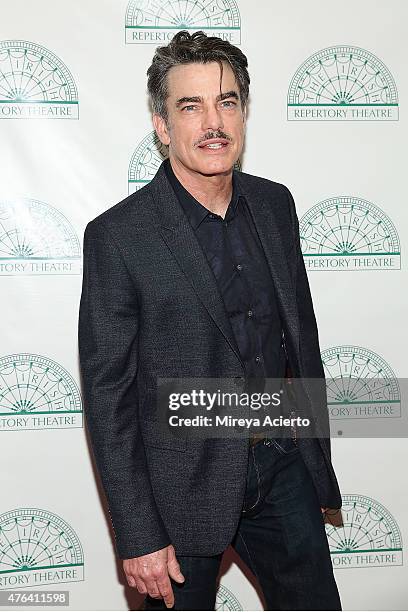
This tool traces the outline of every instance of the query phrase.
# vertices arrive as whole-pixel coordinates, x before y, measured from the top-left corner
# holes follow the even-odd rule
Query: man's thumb
[[[167,564],[170,577],[178,582],[182,582],[186,579],[181,572],[180,567],[175,555],[174,549],[170,549],[168,555],[168,559]]]

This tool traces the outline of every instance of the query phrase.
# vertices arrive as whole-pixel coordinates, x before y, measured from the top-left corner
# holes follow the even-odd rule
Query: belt
[[[268,438],[269,437],[267,433],[266,433],[258,432],[260,433],[255,433],[250,435],[249,438],[249,442],[250,446],[254,446],[259,442]]]
[[[290,378],[286,377],[290,376],[290,371],[287,370],[285,377],[285,388],[286,392],[283,398],[285,400],[282,406],[283,410],[283,416],[287,417],[291,417],[296,414],[295,410],[292,410],[292,404],[296,404],[296,398],[293,397],[293,391],[290,385]],[[271,432],[258,432],[250,434],[249,439],[249,443],[251,447],[266,439],[271,438]],[[296,429],[292,427],[292,438],[296,444],[297,437],[296,433]],[[286,399],[289,393],[289,406],[287,399]]]

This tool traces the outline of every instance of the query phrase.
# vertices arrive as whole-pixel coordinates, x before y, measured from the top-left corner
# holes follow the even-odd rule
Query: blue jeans
[[[262,440],[250,449],[245,496],[238,528],[231,545],[256,577],[263,592],[268,610],[341,610],[341,604],[333,572],[323,518],[314,486],[297,446],[290,438]],[[172,580],[175,601],[174,610],[214,610],[215,606],[218,574],[223,553],[210,557],[177,556],[186,582],[180,585]],[[163,601],[146,596],[146,610],[167,610]]]

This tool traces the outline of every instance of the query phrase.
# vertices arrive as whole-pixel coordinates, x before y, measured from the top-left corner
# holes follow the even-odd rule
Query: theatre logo
[[[60,211],[45,202],[30,198],[19,198],[12,200],[0,200],[0,221],[2,230],[0,236],[0,276],[31,275],[74,275],[81,273],[81,253],[79,240],[72,225]]]
[[[128,188],[129,194],[135,192],[148,183],[149,183],[156,173],[163,160],[168,157],[168,147],[161,142],[154,130],[148,134],[138,145],[134,152],[130,161],[128,172]]]
[[[398,120],[398,94],[395,82],[390,72],[381,60],[371,53],[361,48],[352,46],[334,46],[316,52],[299,67],[290,83],[287,102],[288,107],[287,120],[364,120],[377,121]]]
[[[310,209],[300,220],[299,227],[303,257],[307,269],[313,271],[394,270],[401,269],[400,252],[400,242],[396,228],[388,216],[377,206],[363,199],[351,196],[338,196],[321,201]]]
[[[359,568],[393,566],[403,565],[403,549],[400,529],[392,514],[379,502],[369,497],[357,494],[349,494],[342,497],[342,510],[343,526],[337,527],[330,522],[330,513],[327,514],[326,532],[330,549],[333,567],[337,569],[350,568]]]
[[[22,118],[39,119],[79,119],[78,92],[72,75],[68,68],[55,54],[44,47],[35,43],[19,40],[0,41],[0,118],[7,119],[18,119]]]
[[[233,593],[227,588],[221,584],[217,592],[215,610],[224,611],[242,611],[243,607]]]
[[[128,171],[128,194],[136,192],[145,185],[149,183],[156,173],[163,160],[168,157],[168,147],[161,142],[155,131],[152,131],[138,144],[130,160]],[[240,170],[241,165],[239,161],[235,165],[235,169]]]
[[[125,24],[125,43],[139,43],[167,44],[177,31],[186,30],[192,32],[202,30],[209,36],[216,36],[235,44],[241,44],[241,22],[239,10],[235,0],[130,0],[127,6]]]
[[[401,417],[401,394],[398,379],[389,364],[380,356],[369,349],[357,346],[335,346],[322,351],[321,356],[325,372],[329,415],[331,419],[372,419]]]
[[[79,389],[70,373],[59,364],[44,356],[32,354],[11,354],[0,358],[0,431],[13,430],[65,429],[82,427],[82,403]]]
[[[77,535],[70,525],[63,519],[57,515],[46,510],[34,508],[20,508],[0,514],[0,590],[32,587],[80,581],[84,580],[84,559],[82,547]]]

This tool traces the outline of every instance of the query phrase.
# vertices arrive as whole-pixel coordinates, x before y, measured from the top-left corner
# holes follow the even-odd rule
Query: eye
[[[226,100],[222,102],[222,105],[226,107],[227,108],[231,108],[235,106],[236,106],[236,102],[232,100]]]
[[[183,106],[182,111],[188,111],[188,112],[197,108],[197,106],[195,105],[189,105],[184,107]]]

